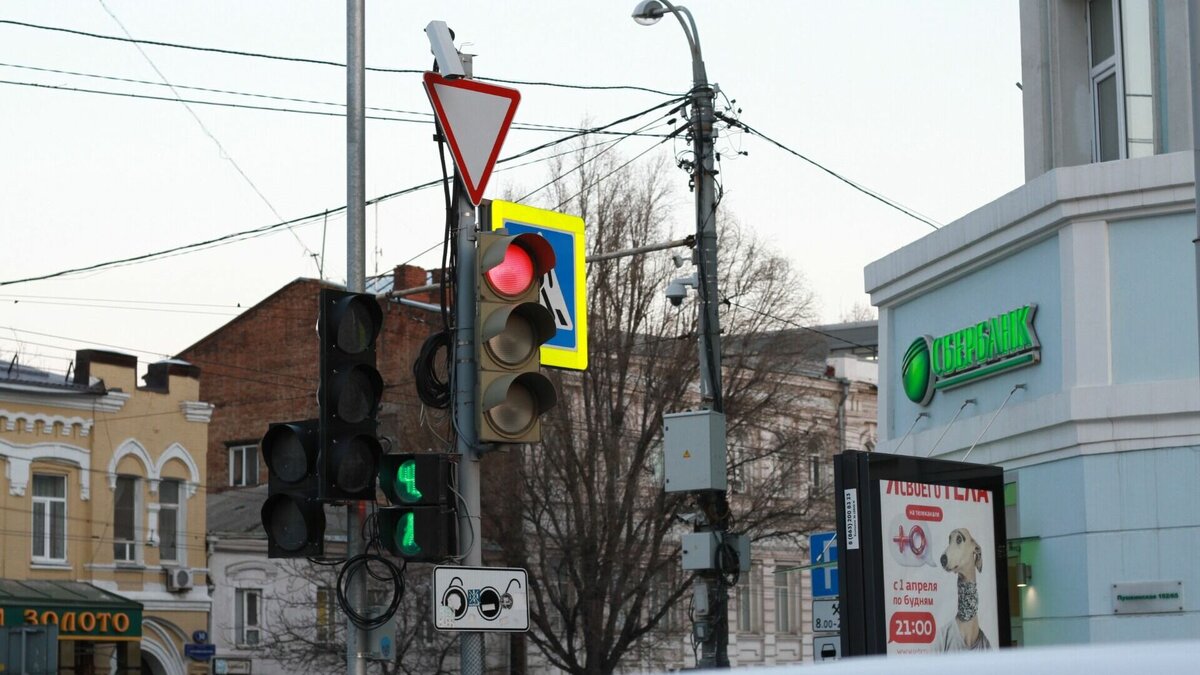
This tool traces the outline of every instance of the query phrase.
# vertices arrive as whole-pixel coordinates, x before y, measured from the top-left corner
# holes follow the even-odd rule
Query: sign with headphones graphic
[[[528,577],[526,570],[517,568],[439,566],[434,568],[433,591],[434,623],[436,630],[449,631],[524,632],[530,627],[527,597]]]

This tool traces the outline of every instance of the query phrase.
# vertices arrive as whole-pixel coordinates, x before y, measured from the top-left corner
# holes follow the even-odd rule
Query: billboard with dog
[[[839,541],[846,542],[839,555],[839,589],[841,600],[843,654],[847,656],[874,654],[896,655],[994,649],[1010,644],[1010,635],[1003,495],[1003,472],[1000,467],[896,455],[850,451],[837,456],[835,464]]]
[[[992,494],[988,490],[886,479],[880,493],[881,523],[887,523],[882,534],[882,565],[889,654],[908,654],[947,651],[993,649],[997,647],[996,577],[992,562],[983,553],[994,549]]]

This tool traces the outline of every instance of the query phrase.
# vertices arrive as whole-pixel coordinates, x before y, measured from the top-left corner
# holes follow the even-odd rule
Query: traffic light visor
[[[507,438],[518,439],[532,428],[541,414],[556,404],[557,395],[554,386],[545,376],[535,372],[527,372],[522,374],[501,376],[489,383],[482,395],[483,414],[493,430]]]
[[[340,374],[335,384],[334,399],[336,403],[336,414],[341,421],[353,424],[361,422],[376,413],[382,394],[383,383],[378,371],[366,364],[358,364]]]
[[[335,347],[344,353],[350,355],[357,355],[369,349],[374,343],[382,322],[382,312],[374,298],[366,295],[352,295],[341,298],[333,311]]]
[[[528,302],[514,306],[489,304],[485,306],[481,336],[489,356],[503,366],[511,368],[522,366],[534,356],[542,344],[554,337],[557,327],[550,311],[538,303]]]
[[[315,467],[315,448],[306,447],[302,436],[303,430],[290,424],[279,424],[271,427],[261,442],[264,460],[267,464],[269,471],[286,483],[295,483],[304,479]]]
[[[314,537],[318,539],[324,535],[325,523],[324,513],[319,504],[314,508],[308,506],[295,497],[285,494],[277,494],[269,497],[262,507],[262,521],[267,529],[270,540],[283,551],[293,553],[303,550]]]
[[[525,293],[556,265],[554,250],[546,239],[539,234],[525,233],[514,236],[491,234],[503,238],[494,240],[500,245],[491,245],[481,249],[480,269],[484,272],[483,278],[494,293],[505,298],[515,298]]]
[[[344,492],[357,493],[371,488],[376,477],[379,459],[382,451],[381,446],[377,439],[365,434],[359,434],[344,440],[339,439],[335,447],[333,467],[337,487]]]

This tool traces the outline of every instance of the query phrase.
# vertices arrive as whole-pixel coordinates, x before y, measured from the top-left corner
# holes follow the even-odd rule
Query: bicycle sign
[[[470,631],[523,632],[528,630],[527,573],[525,569],[513,568],[439,566],[434,568],[433,593],[434,627],[442,631]]]

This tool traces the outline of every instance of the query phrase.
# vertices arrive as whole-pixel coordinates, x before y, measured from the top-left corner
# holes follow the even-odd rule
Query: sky
[[[181,351],[295,278],[319,276],[344,284],[346,220],[342,214],[320,215],[346,204],[345,72],[340,67],[106,40],[7,22],[211,48],[344,63],[346,57],[345,4],[326,0],[180,0],[153,3],[128,0],[4,0],[0,10],[0,360],[64,371],[78,347],[117,349],[150,361]],[[942,226],[1018,187],[1023,180],[1018,6],[1009,0],[764,0],[746,1],[690,0],[708,73],[744,122],[827,168]],[[369,67],[424,70],[433,62],[423,29],[430,20],[447,21],[461,51],[475,54],[475,76],[579,85],[630,85],[680,93],[691,86],[690,54],[682,30],[671,18],[643,27],[630,18],[634,0],[459,0],[394,2],[366,1],[366,60]],[[718,142],[725,195],[720,206],[793,262],[817,298],[817,322],[835,323],[869,302],[863,290],[863,266],[933,231],[931,226],[865,195],[795,156],[747,134],[723,132]],[[420,74],[371,72],[365,90],[369,114],[394,118],[366,122],[366,192],[369,199],[440,177]],[[440,189],[425,189],[367,207],[367,274],[384,273],[401,263],[437,266],[444,218]],[[577,89],[522,84],[515,124],[592,127],[650,108],[668,97],[644,91]],[[671,166],[671,143],[651,149],[659,139],[628,137],[610,151],[623,158],[662,159],[675,185],[671,233],[679,238],[695,230],[687,174]],[[5,282],[123,259],[313,215],[296,227],[163,259],[15,284]],[[546,160],[493,175],[487,196],[528,192],[548,179]],[[501,157],[562,137],[565,131],[512,129]],[[315,115],[71,91],[64,88],[332,113]],[[656,119],[651,114],[615,128],[631,131]],[[562,146],[529,157],[546,158]]]

